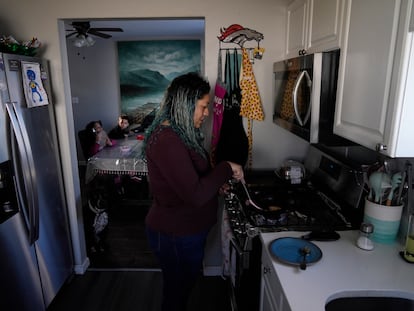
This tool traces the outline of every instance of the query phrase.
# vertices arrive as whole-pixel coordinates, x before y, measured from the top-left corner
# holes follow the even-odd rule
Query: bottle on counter
[[[412,262],[414,263],[414,215],[409,215],[409,220],[407,232],[406,241],[404,253],[404,257],[407,261]]]
[[[357,238],[356,244],[358,247],[364,250],[372,250],[374,249],[374,245],[370,237],[374,230],[374,226],[370,223],[361,223],[358,239]]]

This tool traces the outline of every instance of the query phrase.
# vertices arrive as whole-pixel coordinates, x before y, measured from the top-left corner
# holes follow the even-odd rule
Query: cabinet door
[[[273,267],[271,256],[267,253],[267,249],[263,249],[262,254],[262,267],[261,286],[261,290],[260,311],[291,311],[290,307],[288,303],[284,294],[283,289],[276,272]]]
[[[335,49],[340,47],[341,30],[344,7],[345,0],[310,0],[309,5],[309,26],[306,46],[307,54],[312,53]]]
[[[286,29],[286,49],[285,53],[287,58],[295,57],[299,55],[299,51],[304,50],[306,43],[306,31],[308,27],[307,22],[308,0],[296,0],[289,5],[287,9],[286,22],[287,20]]]
[[[337,99],[335,117],[334,132],[339,135],[374,150],[377,144],[387,141],[386,124],[387,114],[393,112],[389,104],[392,96],[391,81],[393,70],[393,64],[396,58],[396,47],[399,13],[401,0],[351,0],[347,9],[344,28],[345,33],[343,39],[338,83]]]

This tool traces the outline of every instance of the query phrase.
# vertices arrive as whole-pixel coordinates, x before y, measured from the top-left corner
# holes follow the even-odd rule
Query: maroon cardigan
[[[146,219],[147,226],[153,230],[178,236],[197,234],[212,227],[216,221],[218,202],[217,197],[219,188],[232,177],[232,168],[227,162],[221,162],[212,169],[208,160],[195,151],[185,146],[179,136],[169,127],[162,127],[154,131],[147,143],[146,152],[150,190],[153,197],[153,202]]]

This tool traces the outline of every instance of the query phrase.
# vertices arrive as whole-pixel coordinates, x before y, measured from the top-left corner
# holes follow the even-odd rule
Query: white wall
[[[114,42],[106,40],[96,40],[95,46],[88,48],[78,48],[74,47],[70,44],[67,45],[72,103],[74,126],[75,133],[82,129],[84,129],[87,123],[93,120],[101,120],[104,128],[108,131],[117,123],[117,117],[120,113],[119,86],[117,63],[117,56]],[[83,158],[78,139],[76,138],[78,154],[78,159],[82,160]]]
[[[217,0],[204,1],[198,0],[156,0],[148,1],[126,0],[111,1],[105,0],[74,0],[70,1],[38,0],[35,4],[24,1],[2,0],[0,15],[0,25],[3,33],[12,35],[19,40],[27,40],[35,36],[43,43],[43,54],[50,62],[54,102],[56,109],[66,193],[72,231],[72,238],[75,245],[75,269],[81,270],[87,263],[82,227],[80,187],[78,176],[75,127],[73,116],[70,90],[65,89],[64,85],[69,83],[66,44],[64,38],[65,32],[62,23],[58,23],[58,19],[87,18],[101,18],[110,19],[114,18],[179,17],[205,17],[206,22],[205,39],[205,72],[212,86],[216,79],[218,42],[217,38],[220,28],[236,23],[263,33],[264,37],[261,46],[266,49],[263,59],[254,63],[254,71],[262,99],[265,112],[265,122],[254,122],[253,131],[254,139],[253,154],[253,167],[258,168],[276,168],[285,159],[293,155],[297,158],[303,158],[307,149],[307,144],[274,125],[272,121],[272,62],[281,59],[284,47],[284,11],[286,0],[229,0],[225,1]]]

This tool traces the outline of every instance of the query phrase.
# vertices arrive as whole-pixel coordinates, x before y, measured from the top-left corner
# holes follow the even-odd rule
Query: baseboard
[[[75,274],[83,275],[86,271],[90,264],[89,258],[87,257],[85,257],[85,259],[82,264],[78,265],[74,265],[74,270]]]
[[[204,275],[207,276],[221,276],[223,268],[220,266],[204,266],[203,271]]]

